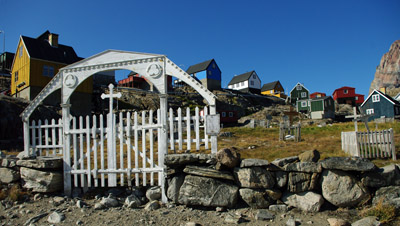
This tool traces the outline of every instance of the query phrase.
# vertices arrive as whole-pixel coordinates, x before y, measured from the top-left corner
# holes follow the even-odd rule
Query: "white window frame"
[[[372,108],[370,109],[366,109],[366,113],[367,115],[371,115],[374,114],[374,109]]]
[[[346,89],[344,89],[343,92],[344,94],[348,94],[348,90]]]
[[[374,94],[376,95],[372,95],[372,102],[379,102],[380,101],[380,97],[379,94]]]
[[[241,83],[241,87],[242,85],[244,88],[245,84],[244,86],[244,81],[242,81]]]
[[[226,117],[226,112],[222,112],[221,115],[222,117]]]
[[[301,101],[301,107],[307,107],[307,101]]]
[[[254,85],[254,81],[250,81],[250,83],[253,87]]]
[[[307,93],[305,92],[301,92],[301,97],[303,98],[307,97]]]
[[[301,85],[297,85],[296,90],[301,90],[302,89]]]
[[[233,117],[233,112],[229,112],[229,117]]]

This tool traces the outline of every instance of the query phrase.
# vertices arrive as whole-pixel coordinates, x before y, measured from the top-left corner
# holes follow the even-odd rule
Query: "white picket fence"
[[[161,177],[164,177],[164,169],[159,165],[162,153],[158,151],[158,138],[163,127],[160,122],[160,109],[155,113],[151,110],[149,111],[120,113],[116,115],[114,114],[112,127],[107,126],[103,115],[88,117],[72,118],[70,129],[66,133],[70,138],[70,152],[71,160],[70,173],[73,178],[73,187],[110,187],[117,186],[117,180],[120,186],[154,185],[158,175],[158,184],[162,181]],[[169,153],[174,153],[178,151],[203,150],[209,150],[211,139],[206,133],[205,118],[209,108],[204,107],[204,116],[199,115],[199,108],[196,108],[193,116],[187,107],[186,114],[182,114],[182,109],[178,109],[176,113],[171,109],[169,110],[168,125],[169,138],[167,143]],[[53,119],[49,125],[47,120],[43,123],[33,121],[29,127],[31,136],[30,149],[37,155],[62,155],[63,145],[63,128],[61,119],[56,123]],[[113,128],[112,132],[107,130]]]
[[[385,158],[392,157],[393,160],[396,160],[396,155],[393,129],[386,130],[379,131],[361,132],[354,132],[356,131],[348,132],[341,132],[342,149],[344,151],[352,156],[357,156],[365,158]]]

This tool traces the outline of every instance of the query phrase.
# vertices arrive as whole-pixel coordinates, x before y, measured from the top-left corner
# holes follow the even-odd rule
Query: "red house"
[[[319,92],[315,92],[311,94],[310,95],[310,99],[313,99],[319,97],[324,97],[327,95],[325,93]]]
[[[153,88],[154,90],[153,84],[148,81],[142,76],[134,72],[131,72],[128,76],[128,78],[123,79],[119,81],[118,82],[118,86],[121,87],[135,88],[145,90],[149,90],[154,91]],[[167,85],[168,91],[170,91],[172,90],[172,77],[170,76],[167,77],[167,81],[168,87]]]
[[[332,95],[334,100],[339,104],[349,104],[353,106],[360,105],[364,102],[364,95],[358,94],[355,93],[355,88],[351,87],[344,86],[335,90]]]

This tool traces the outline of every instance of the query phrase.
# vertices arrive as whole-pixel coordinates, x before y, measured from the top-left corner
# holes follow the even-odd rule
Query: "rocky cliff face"
[[[389,90],[400,87],[400,40],[396,40],[391,46],[389,52],[385,53],[382,58],[380,62],[379,66],[377,66],[375,75],[374,79],[371,84],[369,91],[372,93],[373,89],[378,89],[382,87],[386,87]]]

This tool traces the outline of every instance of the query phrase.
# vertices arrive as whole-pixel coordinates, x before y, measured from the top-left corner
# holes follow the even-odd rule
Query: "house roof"
[[[271,82],[263,85],[261,89],[262,92],[265,91],[271,90],[275,88],[278,83],[280,83],[278,79],[277,81]]]
[[[189,74],[191,74],[202,71],[206,70],[211,63],[212,62],[215,60],[213,59],[209,60],[208,60],[204,62],[193,65],[188,68],[186,72]]]
[[[309,91],[304,85],[299,82],[292,88],[293,89],[289,92],[291,93],[298,85],[300,85],[309,92]]]
[[[361,105],[360,107],[364,106],[364,105],[374,93],[378,93],[381,96],[385,98],[394,105],[400,105],[400,102],[394,99],[388,95],[385,94],[378,90],[374,89],[364,101]]]
[[[353,87],[344,86],[340,88],[334,90],[333,94],[338,91],[340,90],[349,89],[356,89]]]
[[[60,44],[56,47],[51,46],[47,39],[49,33],[51,32],[47,31],[40,35],[37,39],[25,36],[20,36],[23,42],[30,57],[43,60],[55,62],[66,64],[71,64],[78,61],[84,59],[79,57],[78,57],[76,53],[72,47]]]
[[[395,100],[400,101],[400,91],[394,98]]]
[[[324,96],[322,97],[317,97],[310,100],[311,101],[316,101],[321,100],[332,99],[332,97],[330,96]]]
[[[230,85],[238,83],[243,81],[247,81],[255,71],[253,70],[254,71],[247,72],[243,74],[239,75],[233,77],[231,81],[230,81],[228,85]]]

